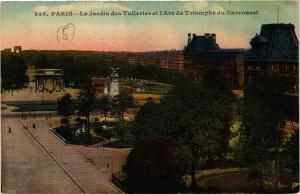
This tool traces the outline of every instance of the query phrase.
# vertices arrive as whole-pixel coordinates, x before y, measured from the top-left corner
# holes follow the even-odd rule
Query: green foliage
[[[281,161],[282,169],[285,171],[282,173],[289,173],[287,174],[299,176],[299,129],[296,129],[289,138],[285,144],[284,144],[282,153]]]
[[[1,54],[1,81],[2,81],[1,85],[3,89],[11,89],[22,88],[24,84],[28,79],[26,75],[26,71],[27,67],[24,61],[21,56],[14,54],[9,53],[11,54]]]
[[[65,93],[63,97],[62,95],[62,97],[58,99],[57,104],[57,113],[62,116],[66,118],[67,120],[68,118],[68,117],[72,115],[73,112],[72,107],[73,109],[72,105],[72,101],[73,103],[72,97],[71,95],[67,93],[66,95]]]
[[[157,114],[160,112],[159,107],[160,109],[159,104],[156,103],[152,101],[149,101],[143,105],[136,116],[134,121],[133,122],[133,135],[134,133],[136,143],[140,143],[144,141],[147,137],[160,135],[160,132],[157,130],[159,129],[161,124],[162,124],[162,120],[161,116],[163,115]]]
[[[186,164],[185,162],[184,151],[181,146],[178,145],[174,139],[168,138],[153,138],[145,140],[142,144],[137,145],[130,153],[127,159],[127,161],[124,167],[124,170],[127,176],[127,179],[130,192],[179,192],[183,190],[181,179],[185,172]]]
[[[117,136],[120,141],[120,147],[132,147],[134,144],[134,137],[132,133],[132,123],[128,121],[122,120],[121,120],[117,122],[116,123],[114,127],[115,132],[116,131]]]
[[[170,111],[170,106],[167,106],[167,112],[177,112],[176,120],[170,117],[168,123],[170,123],[172,127],[165,127],[171,129],[171,135],[187,146],[190,154],[191,162],[190,168],[192,177],[192,187],[195,187],[195,182],[194,173],[199,159],[206,160],[213,160],[223,155],[227,150],[229,134],[229,126],[231,118],[231,105],[233,101],[233,98],[231,94],[223,89],[221,90],[219,86],[211,85],[207,85],[204,78],[200,83],[190,83],[188,80],[186,83],[182,83],[177,87],[175,88],[174,95],[164,104],[169,104],[172,102],[176,102],[174,107],[173,105]],[[217,78],[210,77],[210,79],[218,79]]]
[[[81,90],[78,99],[78,105],[79,111],[81,115],[86,116],[90,114],[91,112],[95,110],[96,97],[94,91],[92,89],[88,88],[88,89]]]
[[[105,122],[106,120],[108,112],[111,110],[111,100],[109,96],[105,95],[102,96],[100,98],[99,100],[98,98],[96,104],[97,108],[96,106],[97,111],[99,111],[104,114],[105,118]]]
[[[113,97],[112,102],[112,108],[116,114],[121,116],[122,118],[124,117],[124,113],[126,110],[127,109],[133,106],[134,104],[132,95],[126,92],[121,92],[121,93]]]
[[[201,159],[213,158],[217,156],[221,156],[226,150],[229,136],[229,125],[231,120],[233,96],[225,86],[219,83],[225,83],[224,77],[219,76],[218,70],[212,69],[204,73],[201,83],[194,83],[189,80],[181,80],[174,89],[169,97],[162,101],[162,108],[165,114],[171,114],[171,116],[168,115],[165,127],[165,129],[169,129],[168,134],[181,140],[186,145],[190,145],[190,150],[195,160]],[[218,80],[218,84],[210,83],[206,79]],[[216,78],[212,76],[216,74]]]
[[[57,135],[57,134],[62,137],[66,140],[66,143],[71,144],[88,145],[92,145],[99,142],[100,139],[91,135],[82,133],[76,135],[76,133],[75,133],[80,126],[79,125],[75,126],[69,126],[71,125],[67,126],[66,126],[55,128],[55,135]]]
[[[144,139],[148,136],[169,136],[174,138],[187,148],[187,152],[190,164],[190,170],[192,177],[192,185],[195,185],[195,172],[199,159],[204,161],[216,159],[226,154],[230,132],[229,131],[232,114],[232,104],[234,100],[233,96],[225,84],[225,78],[215,69],[210,69],[204,74],[201,82],[197,83],[184,77],[180,77],[175,81],[176,85],[162,101],[158,106],[152,103],[146,103],[141,109],[134,122],[134,133],[137,139]],[[212,83],[205,79],[211,79],[216,80]]]
[[[30,63],[37,68],[60,68],[64,70],[64,76],[63,78],[67,86],[71,83],[78,87],[85,87],[88,83],[90,77],[95,76],[103,76],[105,77],[109,75],[109,65],[107,62],[107,60],[103,54],[97,52],[67,51],[23,51],[23,57],[26,62]]]
[[[118,55],[113,57],[107,55],[114,55],[100,52],[80,51],[23,51],[22,54],[23,59],[29,64],[33,65],[37,68],[59,68],[64,70],[64,79],[66,86],[72,85],[83,88],[88,85],[89,79],[93,76],[101,77],[105,77],[109,76],[110,72],[110,68],[109,68],[112,64],[121,68],[119,71],[119,76],[122,78],[128,78],[132,77],[134,78],[151,80],[171,84],[176,77],[181,75],[181,73],[174,71],[161,68],[156,65],[129,64],[127,60],[118,59]]]
[[[123,142],[123,145],[126,147],[132,147],[134,144],[134,137],[131,131],[131,128],[129,127],[125,127],[121,137],[121,142]]]
[[[216,90],[217,92],[224,93],[230,93],[230,90],[226,83],[224,74],[216,67],[212,67],[206,71],[202,74],[201,81],[201,83],[211,90]]]
[[[244,98],[242,99],[241,116],[243,125],[240,131],[241,153],[242,162],[246,165],[258,165],[262,163],[265,163],[269,160],[274,160],[276,159],[280,148],[282,144],[282,128],[284,119],[283,102],[285,89],[284,82],[278,76],[263,76],[265,77],[260,77],[245,87],[244,94]]]
[[[87,130],[88,130],[87,134],[90,134],[90,114],[97,108],[95,107],[96,101],[96,97],[95,93],[91,88],[87,87],[87,88],[80,91],[80,94],[77,101],[77,107],[80,115],[84,116],[86,117],[87,125]]]

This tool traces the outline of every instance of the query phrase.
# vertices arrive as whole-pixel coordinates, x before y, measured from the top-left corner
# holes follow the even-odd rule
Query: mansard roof
[[[250,43],[251,45],[251,49],[247,56],[248,60],[253,60],[258,59],[256,60],[289,61],[298,60],[298,39],[295,32],[295,28],[293,24],[263,24],[261,28],[260,34],[251,39]]]

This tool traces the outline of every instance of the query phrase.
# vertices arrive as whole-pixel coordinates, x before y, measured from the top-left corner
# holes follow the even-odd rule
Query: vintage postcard
[[[1,193],[253,193],[294,193],[299,192],[299,21],[299,2],[293,0],[279,1],[228,1],[1,1]]]

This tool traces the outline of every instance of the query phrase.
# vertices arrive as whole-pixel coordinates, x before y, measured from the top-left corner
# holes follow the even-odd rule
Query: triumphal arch
[[[62,69],[35,69],[34,67],[30,67],[27,71],[27,73],[29,80],[29,88],[36,91],[37,92],[50,92],[48,93],[57,92],[63,92],[64,90],[64,84],[63,80],[64,72]]]

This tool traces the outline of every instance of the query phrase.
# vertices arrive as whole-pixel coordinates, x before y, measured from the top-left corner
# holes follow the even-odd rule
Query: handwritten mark
[[[73,40],[75,33],[75,25],[73,23],[69,23],[69,24],[62,26],[59,28],[58,27],[57,34],[57,40],[59,43],[66,42],[71,42]]]

